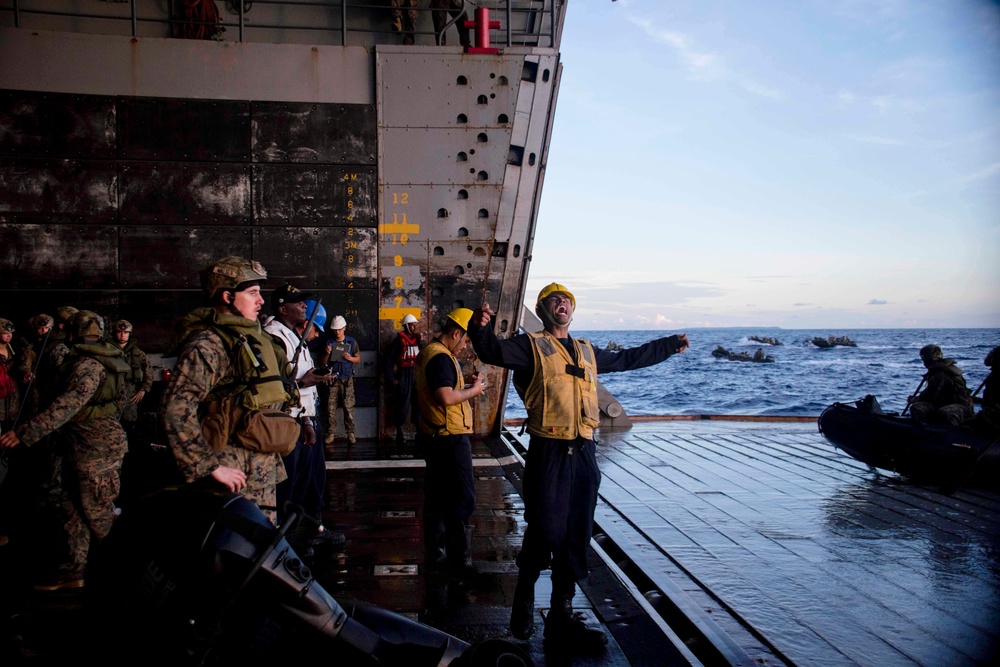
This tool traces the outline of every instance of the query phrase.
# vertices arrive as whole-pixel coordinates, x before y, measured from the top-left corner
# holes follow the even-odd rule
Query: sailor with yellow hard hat
[[[562,283],[552,283],[539,290],[535,310],[545,326],[542,332],[520,334],[504,340],[498,339],[489,325],[494,312],[487,303],[473,313],[467,331],[480,361],[513,370],[514,385],[526,406],[531,455],[525,466],[523,489],[527,527],[518,559],[519,576],[512,606],[510,629],[515,638],[526,639],[533,633],[535,616],[534,588],[541,571],[551,567],[552,587],[551,610],[545,621],[545,637],[580,652],[601,652],[608,640],[601,630],[585,625],[573,611],[572,601],[577,581],[587,576],[587,554],[600,479],[592,434],[601,421],[597,397],[597,374],[638,369],[661,362],[689,346],[685,333],[653,340],[636,348],[611,351],[593,347],[588,341],[572,337],[568,330],[578,303],[573,293]]]
[[[447,314],[440,333],[420,351],[416,363],[416,396],[420,417],[418,421],[417,445],[423,452],[427,465],[425,483],[424,530],[428,585],[438,589],[446,574],[451,583],[461,586],[474,585],[478,574],[473,567],[471,555],[473,530],[470,518],[475,506],[475,497],[470,435],[473,430],[472,412],[469,401],[483,393],[485,386],[476,372],[470,385],[466,385],[461,366],[456,356],[465,349],[468,341],[467,331],[473,311],[467,308],[456,308]]]

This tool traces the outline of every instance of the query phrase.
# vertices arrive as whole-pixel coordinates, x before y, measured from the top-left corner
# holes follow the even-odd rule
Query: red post
[[[466,52],[472,54],[499,54],[499,49],[490,47],[490,40],[489,29],[499,29],[501,25],[499,21],[489,21],[489,9],[485,7],[478,7],[475,11],[475,20],[468,20],[464,21],[465,28],[475,28],[475,46],[466,47]]]

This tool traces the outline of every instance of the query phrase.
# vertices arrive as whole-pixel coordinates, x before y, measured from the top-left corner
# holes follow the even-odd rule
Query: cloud
[[[743,78],[740,82],[741,87],[748,92],[766,98],[776,100],[780,100],[784,98],[784,94],[780,91],[769,87],[747,78]]]
[[[1000,173],[1000,163],[995,163],[977,172],[959,179],[959,182],[970,182],[988,179]]]
[[[889,303],[888,301],[880,299],[876,299],[872,298],[867,304],[868,305],[885,305]]]
[[[692,45],[692,40],[683,34],[658,28],[650,20],[632,16],[628,16],[627,20],[639,27],[653,40],[670,47],[676,52],[678,56],[690,69],[698,71],[707,69],[719,63],[719,57],[712,53],[695,50]]]
[[[814,305],[814,304],[802,302],[797,302],[792,304],[794,308],[795,307],[809,307]]]

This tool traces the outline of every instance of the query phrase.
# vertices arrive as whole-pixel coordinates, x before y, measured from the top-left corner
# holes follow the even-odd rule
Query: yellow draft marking
[[[394,325],[394,330],[402,330],[402,325],[401,320],[405,315],[410,314],[414,315],[418,320],[421,319],[421,312],[420,308],[397,307],[381,307],[379,310],[379,320],[392,320]]]
[[[378,225],[378,234],[419,234],[420,230],[419,224],[413,223],[408,223],[406,213],[401,213],[401,221],[398,213],[392,213],[392,223],[382,223]]]

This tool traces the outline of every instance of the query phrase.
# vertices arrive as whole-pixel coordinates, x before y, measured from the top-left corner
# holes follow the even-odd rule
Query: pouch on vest
[[[300,435],[301,426],[298,420],[282,410],[265,408],[248,412],[241,421],[239,427],[234,435],[234,441],[245,449],[268,453],[277,453],[283,456],[290,454],[294,450]]]
[[[254,451],[286,455],[293,450],[299,438],[301,427],[297,420],[281,410],[273,409],[248,410],[236,404],[237,395],[226,397],[208,404],[200,423],[203,435],[216,454],[232,441],[233,445]]]

